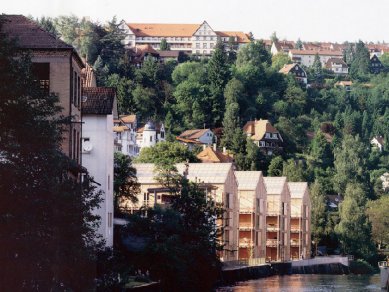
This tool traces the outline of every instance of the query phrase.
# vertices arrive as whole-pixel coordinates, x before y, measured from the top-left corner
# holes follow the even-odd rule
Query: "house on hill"
[[[281,135],[278,130],[274,128],[268,120],[256,120],[252,121],[248,121],[243,128],[244,133],[253,140],[253,141],[265,154],[272,155],[276,151],[282,150],[282,146],[283,140]]]
[[[282,41],[276,41],[272,43],[270,51],[272,55],[277,55],[275,54],[283,53],[288,54],[290,50],[294,49],[295,47],[295,43],[294,41],[290,41],[284,40]]]
[[[325,68],[332,71],[333,72],[338,75],[347,75],[348,73],[348,66],[344,61],[342,58],[330,58],[325,64]]]
[[[279,70],[279,73],[282,73],[287,75],[290,74],[294,76],[297,81],[301,84],[306,85],[307,83],[307,75],[305,71],[299,64],[295,63],[291,64],[288,64],[284,65],[284,67]]]
[[[71,121],[64,129],[61,147],[63,153],[69,157],[79,165],[81,164],[81,124],[82,76],[82,71],[85,66],[82,60],[73,47],[67,44],[42,28],[32,20],[22,15],[0,15],[0,20],[1,24],[0,29],[1,37],[7,36],[10,39],[15,40],[17,48],[22,52],[27,52],[31,55],[32,71],[44,94],[55,92],[59,99],[59,105],[63,108],[61,113],[64,117],[68,117]],[[77,167],[74,171],[74,175],[78,175],[81,168]]]
[[[160,142],[165,141],[166,137],[165,136],[165,131],[164,124],[162,123],[157,123],[159,122],[154,123],[153,121],[149,121],[143,126],[137,129],[136,136],[136,143],[139,150],[139,152],[142,148],[147,147],[152,147],[156,145],[156,144]]]
[[[196,145],[208,145],[208,146],[213,144],[215,136],[213,132],[209,129],[194,129],[190,130],[187,130],[182,133],[178,136],[176,138],[177,141],[188,146],[189,149],[194,149],[192,148]]]
[[[307,67],[311,67],[313,65],[315,58],[316,54],[319,56],[321,64],[326,64],[329,59],[332,58],[342,58],[343,56],[343,52],[341,51],[323,50],[290,50],[289,52],[289,56],[293,62],[294,62]]]
[[[385,141],[383,136],[376,136],[370,141],[372,142],[370,142],[373,147],[376,147],[381,153],[384,149]]]
[[[377,56],[378,55],[372,55],[372,57],[370,59],[370,63],[369,67],[370,69],[370,73],[374,74],[378,74],[384,71],[384,69],[385,69],[383,65]]]

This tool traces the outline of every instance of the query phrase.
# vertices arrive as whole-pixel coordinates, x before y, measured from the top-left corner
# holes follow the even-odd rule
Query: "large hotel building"
[[[127,47],[132,48],[136,47],[138,45],[143,45],[150,44],[154,49],[158,49],[163,38],[165,39],[169,45],[172,51],[181,51],[192,54],[203,55],[210,55],[213,51],[218,39],[227,44],[232,41],[237,48],[245,44],[250,42],[249,36],[245,33],[238,31],[214,31],[206,21],[200,24],[175,24],[149,23],[127,23],[123,20],[120,24],[120,28],[124,31],[126,35],[124,43]]]

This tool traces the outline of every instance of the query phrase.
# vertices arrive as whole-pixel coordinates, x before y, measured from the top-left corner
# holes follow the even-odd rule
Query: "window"
[[[210,43],[210,48],[213,49],[214,47],[214,43]]]
[[[77,85],[78,85],[77,96],[77,102],[76,106],[79,107],[80,107],[81,95],[81,81],[80,76],[78,76],[78,80]]]
[[[270,138],[270,133],[266,133],[265,136],[266,138]]]
[[[77,73],[75,72],[73,72],[73,90],[72,103],[75,104],[76,97],[77,93]]]
[[[112,213],[110,212],[108,212],[108,227],[111,228],[112,226]]]
[[[108,175],[108,190],[110,190],[110,181],[111,183],[110,175]]]
[[[153,137],[151,135],[150,137],[150,142],[152,142],[153,141]]]
[[[225,200],[225,204],[226,208],[230,208],[230,194],[228,193],[226,193]]]
[[[160,136],[161,134],[161,139],[164,139],[164,131],[161,131]]]
[[[196,48],[199,49],[200,47],[200,43],[196,43]]]
[[[32,66],[32,73],[35,78],[35,82],[37,82],[40,88],[44,93],[48,95],[49,93],[49,89],[50,81],[49,83],[50,77],[50,63],[33,63]]]
[[[207,43],[203,43],[203,48],[207,48]]]
[[[206,55],[206,50],[203,50],[203,55]]]

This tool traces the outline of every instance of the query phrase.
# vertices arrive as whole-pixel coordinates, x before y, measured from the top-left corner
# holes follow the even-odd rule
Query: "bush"
[[[363,260],[359,259],[358,260],[352,261],[351,260],[350,267],[350,272],[354,274],[374,274],[376,271],[376,269],[371,265],[367,262]]]

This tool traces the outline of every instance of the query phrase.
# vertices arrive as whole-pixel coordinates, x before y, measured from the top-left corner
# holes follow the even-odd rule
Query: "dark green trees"
[[[163,38],[160,43],[160,50],[162,51],[166,50],[170,50],[170,47],[165,38]]]

